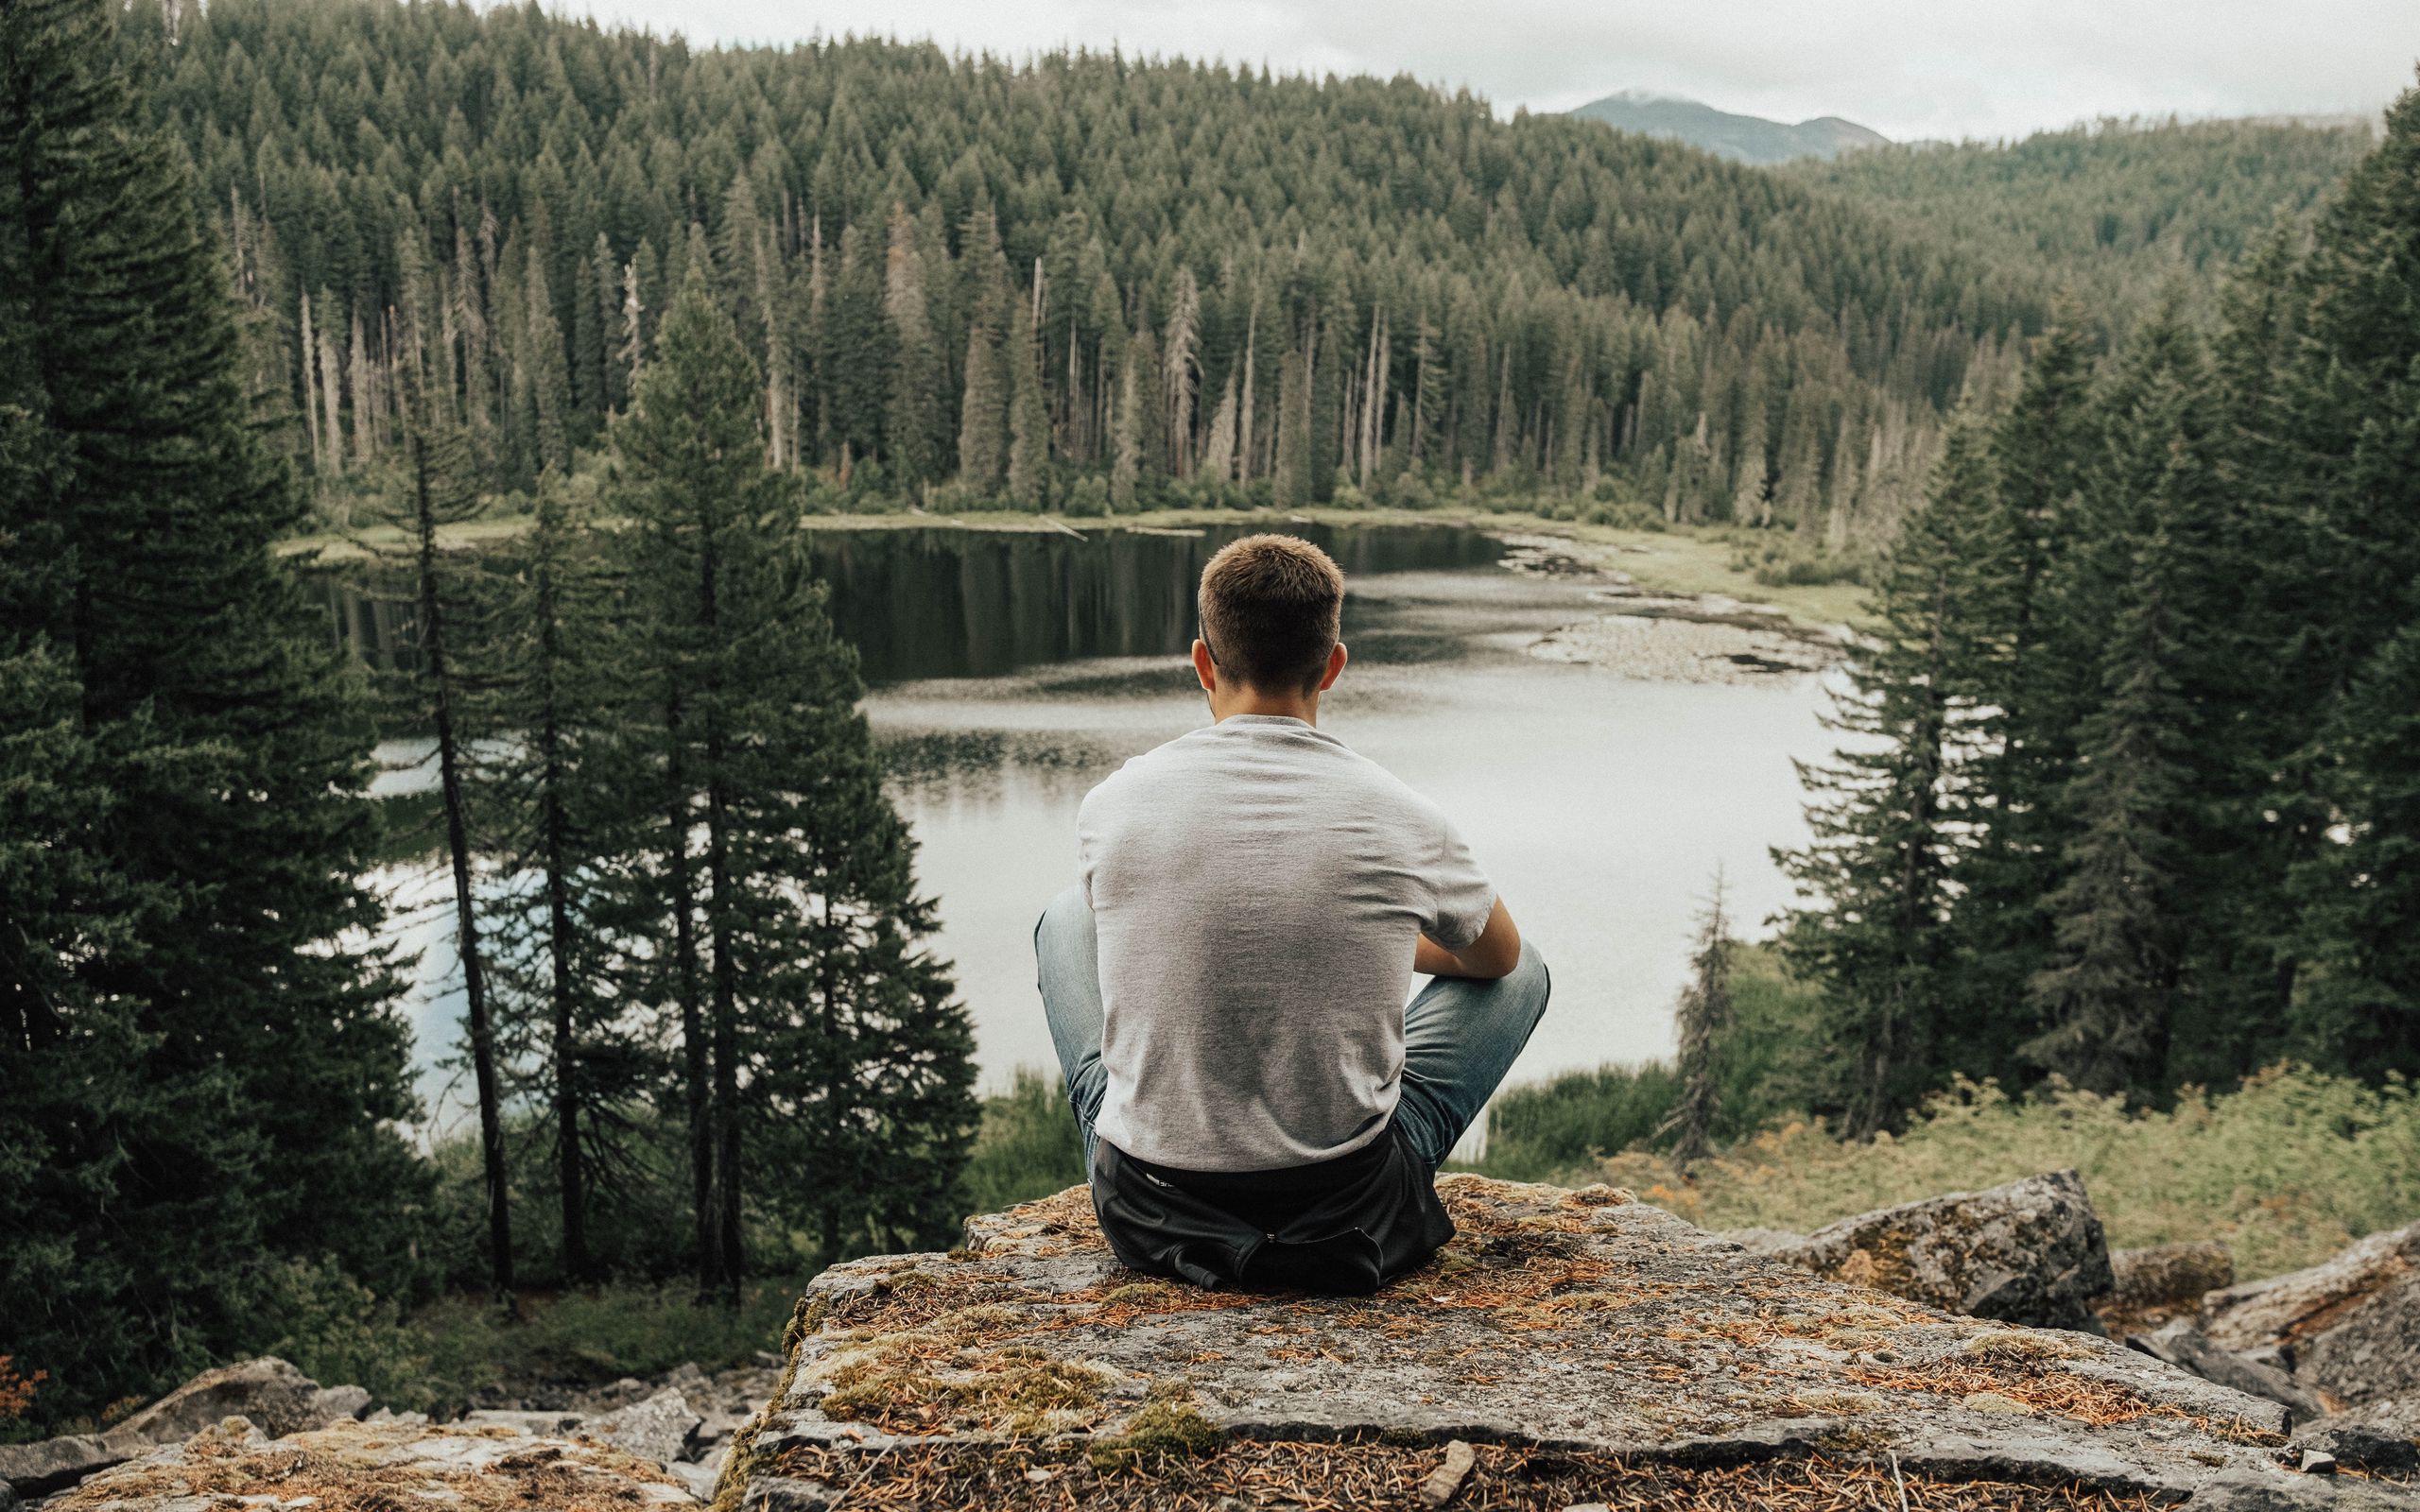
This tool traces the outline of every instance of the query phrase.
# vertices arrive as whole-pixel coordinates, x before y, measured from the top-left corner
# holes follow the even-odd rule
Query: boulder
[[[1207,1292],[1125,1271],[1102,1246],[1084,1189],[972,1220],[958,1250],[845,1262],[812,1280],[788,1333],[793,1350],[777,1395],[735,1442],[721,1494],[744,1508],[812,1507],[848,1487],[847,1503],[1031,1507],[1255,1504],[1278,1495],[1346,1505],[1409,1504],[1461,1439],[1474,1458],[1452,1504],[1900,1505],[1895,1475],[1915,1505],[2003,1504],[1981,1487],[2019,1481],[2065,1487],[2077,1506],[2181,1499],[2227,1468],[2272,1474],[2289,1412],[2089,1334],[2024,1328],[1962,1316],[1755,1255],[1613,1188],[1567,1190],[1453,1176],[1438,1184],[1459,1233],[1430,1264],[1370,1297]]]
[[[2177,1319],[2148,1335],[2136,1335],[2126,1340],[2129,1346],[2201,1377],[2289,1407],[2298,1424],[2325,1417],[2327,1409],[2321,1400],[2282,1369],[2233,1354],[2219,1348],[2187,1320]]]
[[[320,1388],[313,1398],[313,1413],[321,1427],[345,1419],[354,1419],[364,1417],[370,1409],[372,1398],[368,1390],[355,1384]]]
[[[2326,1452],[2344,1465],[2380,1474],[2397,1476],[2420,1475],[2420,1394],[2378,1400],[2304,1425],[2293,1434],[2292,1446]]]
[[[102,1434],[63,1436],[27,1444],[0,1446],[0,1481],[21,1497],[36,1497],[76,1483],[103,1469],[128,1461],[155,1447],[179,1441],[236,1417],[273,1435],[318,1427],[356,1415],[368,1402],[368,1393],[357,1386],[323,1390],[285,1361],[264,1357],[207,1371]]]
[[[2210,1293],[2204,1300],[2201,1325],[2215,1344],[2239,1353],[2276,1349],[2302,1383],[2350,1405],[2420,1391],[2420,1224],[2366,1237],[2318,1266]]]
[[[1776,1257],[1832,1279],[1872,1288],[1952,1313],[2032,1326],[2084,1330],[2096,1328],[2090,1303],[2115,1283],[2103,1232],[2076,1172],[2060,1170],[1972,1194],[1955,1194],[1858,1215],[1824,1228],[1799,1244],[1770,1250]]]
[[[2110,1259],[2115,1286],[2093,1305],[2106,1332],[2115,1336],[2149,1332],[2181,1315],[2195,1316],[2205,1293],[2231,1285],[2236,1279],[2229,1246],[2219,1241],[2197,1241],[2111,1251]]]
[[[233,1506],[346,1508],[544,1508],[551,1512],[645,1512],[646,1508],[693,1506],[692,1494],[652,1465],[607,1446],[532,1437],[503,1426],[342,1422],[274,1439],[238,1420],[103,1471],[44,1504],[44,1512],[189,1512]]]
[[[681,1459],[692,1434],[701,1425],[701,1416],[690,1408],[680,1389],[665,1389],[614,1414],[589,1420],[581,1430],[583,1435],[594,1437],[646,1459],[666,1465]]]
[[[16,1497],[34,1498],[71,1485],[91,1474],[144,1452],[153,1446],[139,1437],[114,1431],[107,1434],[66,1435],[24,1444],[0,1445],[0,1486],[7,1486]]]
[[[205,1372],[119,1424],[117,1431],[153,1445],[179,1441],[232,1417],[242,1417],[271,1437],[325,1425],[334,1417],[320,1400],[320,1385],[283,1359],[268,1357],[242,1362]]]

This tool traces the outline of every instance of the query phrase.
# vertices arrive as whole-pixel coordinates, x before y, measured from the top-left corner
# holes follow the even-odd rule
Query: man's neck
[[[1317,692],[1308,696],[1267,695],[1248,687],[1230,694],[1222,690],[1209,696],[1210,710],[1216,723],[1238,715],[1292,718],[1316,727],[1320,700]]]

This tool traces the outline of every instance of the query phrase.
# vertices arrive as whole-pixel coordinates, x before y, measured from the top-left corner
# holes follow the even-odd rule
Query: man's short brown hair
[[[1215,554],[1202,572],[1198,599],[1201,635],[1219,672],[1251,687],[1269,692],[1317,689],[1340,635],[1343,574],[1322,550],[1299,537],[1259,533],[1234,541]]]

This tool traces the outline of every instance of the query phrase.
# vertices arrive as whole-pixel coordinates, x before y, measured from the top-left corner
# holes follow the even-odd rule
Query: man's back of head
[[[1219,673],[1265,694],[1309,693],[1319,687],[1340,637],[1344,583],[1341,572],[1324,551],[1299,537],[1258,533],[1236,540],[1216,553],[1203,570],[1197,597],[1201,636]]]

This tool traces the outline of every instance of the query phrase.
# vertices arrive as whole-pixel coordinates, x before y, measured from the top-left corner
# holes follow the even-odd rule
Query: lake
[[[1770,644],[1664,600],[1640,600],[1611,565],[1575,563],[1456,526],[1337,528],[1300,524],[1347,569],[1349,668],[1322,705],[1321,724],[1433,799],[1453,816],[1554,973],[1554,1000],[1513,1078],[1667,1056],[1695,916],[1719,868],[1742,932],[1754,935],[1790,895],[1768,852],[1806,836],[1791,762],[1825,755],[1820,673],[1775,668]],[[1073,816],[1086,790],[1128,758],[1208,721],[1184,655],[1193,634],[1192,586],[1209,554],[1245,526],[1201,532],[1057,534],[924,529],[821,531],[813,542],[838,625],[860,647],[872,689],[865,711],[893,769],[892,793],[919,837],[921,885],[940,901],[939,952],[952,960],[976,1025],[983,1086],[1003,1087],[1017,1067],[1053,1063],[1033,982],[1028,933],[1045,902],[1074,879]],[[435,906],[404,931],[426,951],[413,1006],[430,1091],[457,1108],[461,1095],[434,1066],[459,1033],[441,878],[397,874],[400,890]]]

